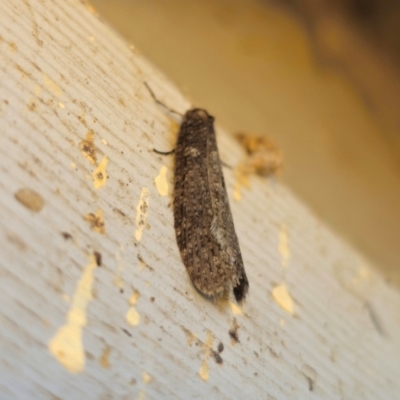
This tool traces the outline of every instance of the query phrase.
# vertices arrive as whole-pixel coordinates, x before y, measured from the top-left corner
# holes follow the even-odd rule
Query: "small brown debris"
[[[121,328],[122,330],[127,336],[132,337],[132,334],[126,329],[125,328]]]
[[[97,214],[90,213],[84,216],[85,220],[89,222],[90,224],[91,229],[99,233],[105,234],[105,225],[102,210],[99,209],[96,213]]]
[[[223,360],[219,353],[213,350],[211,350],[211,354],[214,359],[214,361],[218,364],[222,364],[223,362]]]
[[[302,374],[304,375],[308,383],[308,385],[309,391],[313,391],[315,387],[317,377],[317,373],[315,369],[310,366],[306,364],[304,364],[301,369]]]
[[[265,177],[278,174],[281,170],[283,166],[283,158],[281,150],[278,147],[269,137],[245,133],[240,133],[235,136],[245,149],[248,155],[247,159],[241,166],[242,173],[246,175],[249,174],[254,173]]]
[[[94,258],[95,256],[97,266],[99,266],[99,268],[102,264],[102,256],[100,252],[95,251],[94,254]]]
[[[96,148],[94,144],[94,132],[90,129],[86,136],[86,139],[82,140],[79,144],[79,147],[85,157],[93,164],[97,163],[97,159]]]
[[[218,353],[222,353],[224,349],[224,346],[222,342],[221,341],[218,345],[217,349]]]
[[[231,338],[233,343],[239,343],[240,341],[238,336],[238,332],[239,326],[237,323],[236,319],[234,317],[232,325],[229,331],[229,335]]]
[[[61,234],[65,240],[69,240],[72,239],[72,235],[70,233],[66,232],[61,232]]]

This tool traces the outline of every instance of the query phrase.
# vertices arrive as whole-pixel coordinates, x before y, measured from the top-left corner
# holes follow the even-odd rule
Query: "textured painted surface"
[[[124,399],[253,398],[329,398],[396,399],[399,393],[400,347],[400,295],[375,274],[369,264],[323,225],[281,184],[251,176],[241,191],[241,201],[230,203],[252,291],[241,309],[228,301],[214,304],[204,299],[192,286],[176,245],[170,196],[161,196],[154,182],[164,164],[170,171],[174,159],[156,156],[150,149],[170,149],[170,120],[149,95],[141,81],[149,81],[163,101],[180,111],[191,106],[161,75],[77,0],[61,3],[5,1],[0,4],[0,116],[2,129],[0,151],[0,249],[0,398]],[[78,332],[66,336],[75,340],[82,362],[71,372],[49,348],[63,327],[70,326],[70,313],[80,316],[72,321]],[[222,159],[232,167],[245,156],[239,144],[217,128],[217,138]],[[39,213],[33,211],[14,196],[22,188],[30,188],[44,201]],[[294,315],[287,312],[273,299],[272,290],[283,283],[293,302]],[[108,160],[105,185],[98,191],[93,184],[93,172],[106,156]],[[234,172],[226,167],[224,171],[229,197],[233,197]],[[91,131],[89,147],[81,145]],[[136,238],[138,214],[141,236]]]

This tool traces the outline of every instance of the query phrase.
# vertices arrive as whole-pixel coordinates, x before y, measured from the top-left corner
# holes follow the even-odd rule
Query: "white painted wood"
[[[0,115],[1,123],[0,238],[0,397],[6,399],[49,398],[76,399],[144,398],[297,399],[397,399],[400,392],[400,313],[400,295],[373,272],[369,264],[327,228],[280,183],[252,177],[239,202],[233,202],[234,176],[232,169],[224,169],[236,227],[250,284],[250,293],[242,310],[230,304],[215,304],[202,298],[191,286],[175,241],[171,206],[173,158],[155,155],[151,149],[169,150],[173,147],[176,124],[153,100],[142,83],[148,82],[162,101],[180,112],[191,106],[168,80],[91,12],[91,8],[77,1],[55,2],[31,1],[1,2],[0,7]],[[221,129],[217,129],[221,156],[227,164],[234,166],[243,158],[242,148]],[[239,343],[233,342],[228,332],[237,320]],[[217,364],[212,353],[223,342],[222,364]],[[167,166],[168,196],[162,196],[165,186],[162,169]],[[277,298],[275,288],[286,288],[288,298]],[[101,266],[96,266],[94,252],[101,254]],[[288,308],[289,299],[293,300],[293,315]]]

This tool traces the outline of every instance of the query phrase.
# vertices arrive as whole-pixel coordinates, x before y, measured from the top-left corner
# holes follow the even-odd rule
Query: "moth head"
[[[196,121],[202,121],[205,123],[213,124],[214,120],[214,117],[208,114],[209,113],[205,110],[200,108],[195,108],[186,112],[185,116],[184,117],[184,122]]]

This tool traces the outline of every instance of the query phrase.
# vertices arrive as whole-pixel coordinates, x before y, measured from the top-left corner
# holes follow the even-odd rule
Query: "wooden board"
[[[215,304],[202,298],[191,285],[176,245],[171,207],[173,157],[156,156],[151,149],[170,150],[174,145],[177,125],[151,97],[142,82],[147,81],[161,101],[182,112],[191,106],[165,77],[96,17],[91,7],[74,0],[62,3],[6,1],[0,5],[0,117],[1,121],[0,262],[0,397],[10,399],[45,398],[77,399],[252,398],[395,399],[400,391],[398,376],[400,369],[400,295],[375,274],[368,263],[319,221],[291,192],[277,181],[251,177],[235,202],[233,195],[236,183],[233,169],[224,169],[235,224],[250,284],[249,297],[241,309],[231,301]],[[218,141],[224,163],[234,166],[244,158],[244,150],[218,126]]]

